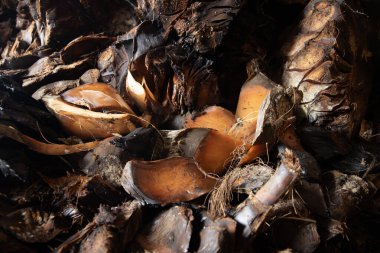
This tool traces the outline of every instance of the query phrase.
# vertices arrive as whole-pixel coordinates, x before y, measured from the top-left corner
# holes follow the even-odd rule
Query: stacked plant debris
[[[244,0],[175,1],[69,0],[63,1],[43,0],[6,0],[0,6],[0,252],[364,252],[380,252],[380,242],[376,233],[379,225],[380,149],[379,85],[380,49],[380,5],[377,1],[301,0],[252,1]]]

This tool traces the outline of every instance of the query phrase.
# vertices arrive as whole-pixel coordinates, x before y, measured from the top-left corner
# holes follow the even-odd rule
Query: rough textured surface
[[[357,1],[336,1],[314,0],[305,7],[303,19],[300,23],[295,36],[291,37],[283,50],[286,60],[283,76],[283,82],[285,86],[297,88],[303,92],[302,107],[302,113],[308,123],[331,131],[338,132],[350,137],[357,132],[362,119],[366,111],[366,104],[371,86],[367,75],[368,67],[367,63],[370,59],[370,54],[367,48],[366,17],[357,10]]]
[[[137,240],[140,246],[145,250],[153,252],[162,252],[173,253],[188,252],[192,230],[192,222],[194,218],[191,209],[179,206],[175,206],[160,214],[153,223],[148,224],[137,237]]]
[[[2,0],[0,4],[0,252],[53,252],[61,253],[94,252],[305,252],[350,253],[379,252],[378,228],[380,199],[380,169],[378,96],[380,75],[374,70],[380,66],[379,1],[375,0],[191,0],[66,0]],[[372,96],[367,99],[372,82]],[[60,127],[58,117],[67,131]]]

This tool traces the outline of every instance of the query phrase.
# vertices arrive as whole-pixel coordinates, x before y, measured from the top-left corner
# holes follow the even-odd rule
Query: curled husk
[[[178,157],[172,157],[161,160],[153,161],[141,161],[133,160],[128,162],[125,167],[122,176],[122,185],[126,191],[135,198],[141,201],[152,204],[160,204],[164,205],[169,203],[187,201],[197,198],[213,189],[217,182],[215,178],[209,176],[199,168],[196,162],[192,158]]]
[[[235,123],[236,121],[235,117],[233,113],[222,107],[218,106],[210,106],[197,115],[189,115],[185,118],[184,127],[187,128],[211,128],[216,130],[222,133],[227,134]]]
[[[197,163],[206,173],[221,174],[225,173],[226,166],[233,160],[234,151],[243,144],[239,141],[234,139],[227,135],[225,135],[216,130],[205,128],[191,128],[189,129],[163,132],[164,140],[164,146],[167,156],[180,156],[193,158]]]
[[[110,114],[86,110],[70,104],[64,101],[60,97],[54,96],[48,96],[42,99],[46,106],[57,118],[61,123],[64,129],[71,134],[85,139],[98,138],[103,138],[111,136],[116,133],[123,134],[127,133],[136,128],[136,125],[132,122],[137,118],[133,115],[124,113],[122,114]]]
[[[106,84],[97,83],[95,84],[87,84],[74,88],[63,93],[59,96],[46,95],[42,99],[48,109],[57,117],[64,129],[71,134],[85,139],[110,137],[114,134],[125,134],[135,129],[139,125],[144,123],[135,115],[130,107],[114,89]]]

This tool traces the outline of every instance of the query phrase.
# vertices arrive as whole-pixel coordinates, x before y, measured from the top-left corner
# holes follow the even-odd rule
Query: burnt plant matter
[[[380,50],[379,19],[380,4],[373,0],[257,0],[175,0],[66,0],[8,0],[0,2],[0,252],[299,252],[378,252],[380,166],[378,98]]]

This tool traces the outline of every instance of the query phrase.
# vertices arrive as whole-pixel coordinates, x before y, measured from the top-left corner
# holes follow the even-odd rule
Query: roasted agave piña
[[[366,106],[370,88],[367,71],[368,67],[369,55],[367,49],[366,16],[360,13],[357,1],[312,0],[305,8],[303,20],[299,23],[298,32],[295,36],[291,37],[282,51],[286,58],[286,62],[283,77],[283,82],[285,86],[299,88],[303,93],[301,111],[309,124],[350,137],[357,132],[366,110]]]

